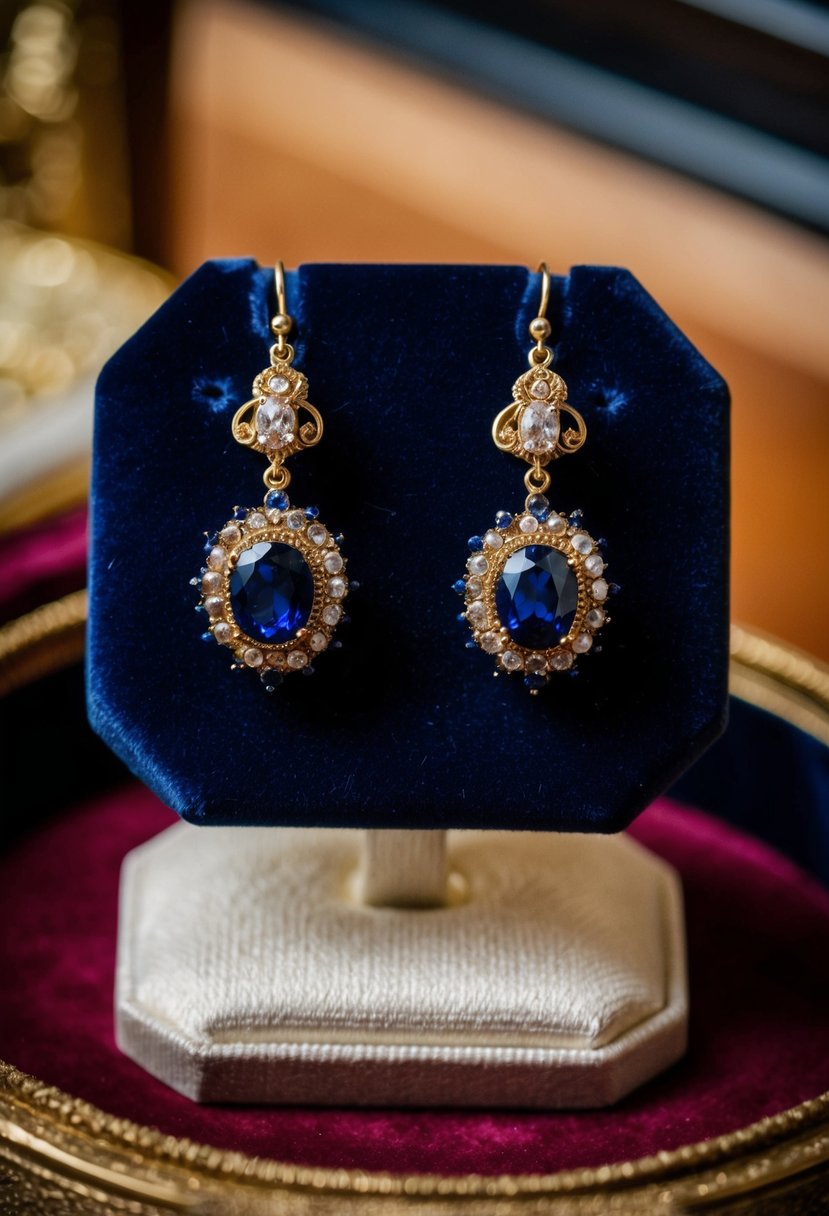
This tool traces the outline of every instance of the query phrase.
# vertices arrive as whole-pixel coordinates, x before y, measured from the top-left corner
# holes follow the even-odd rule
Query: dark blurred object
[[[514,0],[508,6],[495,0],[449,0],[441,4],[406,0],[385,6],[372,0],[293,0],[291,7],[318,14],[460,78],[486,92],[576,130],[734,193],[819,231],[829,231],[829,34],[829,11],[800,0],[639,0],[625,5],[615,0]]]

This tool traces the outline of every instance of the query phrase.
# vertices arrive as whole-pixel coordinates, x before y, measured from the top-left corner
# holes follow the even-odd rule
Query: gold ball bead
[[[271,327],[274,333],[278,335],[287,335],[290,331],[292,327],[292,318],[285,314],[280,313],[272,318]]]
[[[551,333],[551,327],[549,321],[543,317],[536,317],[530,322],[529,331],[532,338],[538,341],[545,339]]]

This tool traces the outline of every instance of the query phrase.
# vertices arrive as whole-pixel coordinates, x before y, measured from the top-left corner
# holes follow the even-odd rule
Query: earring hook
[[[288,359],[289,354],[293,354],[292,349],[286,340],[286,336],[292,328],[293,320],[287,311],[284,264],[281,260],[276,260],[274,267],[274,278],[277,302],[277,312],[271,321],[271,328],[277,339],[275,346],[276,355],[280,359]]]
[[[546,262],[542,261],[539,265],[538,270],[542,277],[540,303],[537,315],[529,324],[529,333],[537,345],[529,351],[529,361],[531,366],[546,366],[552,360],[552,351],[544,344],[551,331],[551,327],[546,315],[549,304],[551,277]]]
[[[541,318],[546,318],[549,303],[550,285],[551,277],[546,261],[541,261],[538,267],[538,271],[542,276],[542,281],[541,300],[539,310],[537,315]]]

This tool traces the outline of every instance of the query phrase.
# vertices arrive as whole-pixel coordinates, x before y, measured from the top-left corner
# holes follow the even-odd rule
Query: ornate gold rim
[[[212,1148],[122,1120],[23,1074],[10,1065],[0,1064],[0,1182],[21,1183],[31,1195],[60,1194],[67,1211],[198,1212],[365,1212],[442,1211],[464,1200],[470,1211],[508,1214],[519,1209],[556,1213],[584,1213],[605,1209],[633,1213],[739,1207],[761,1188],[770,1199],[779,1194],[780,1212],[818,1197],[829,1158],[829,1092],[737,1131],[636,1160],[545,1175],[445,1176],[312,1168]],[[731,686],[738,696],[773,712],[829,742],[829,670],[798,651],[735,625],[731,641]],[[85,610],[85,593],[79,592],[0,628],[0,692],[23,685],[78,658]],[[19,679],[8,677],[19,664]]]

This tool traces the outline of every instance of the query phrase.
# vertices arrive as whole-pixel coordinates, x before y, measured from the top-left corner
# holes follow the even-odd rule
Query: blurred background
[[[516,0],[509,4],[364,0],[270,3],[265,0],[0,0],[0,559],[28,552],[27,574],[4,600],[6,618],[83,584],[82,536],[94,377],[102,362],[162,300],[174,283],[208,257],[254,254],[262,263],[327,260],[548,263],[559,274],[578,262],[628,266],[730,383],[733,397],[733,617],[829,659],[826,623],[829,436],[829,164],[829,10],[802,0]],[[64,562],[45,560],[33,539],[45,529],[64,540]]]

